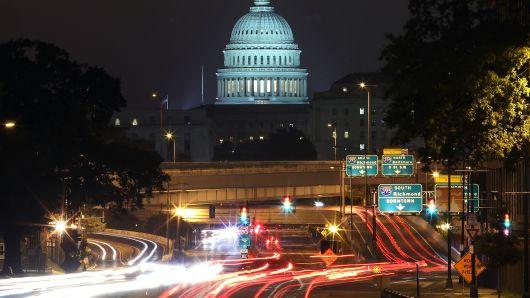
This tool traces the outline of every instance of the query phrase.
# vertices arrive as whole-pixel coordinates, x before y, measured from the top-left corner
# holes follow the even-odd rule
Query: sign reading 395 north
[[[381,184],[378,188],[378,200],[380,212],[387,213],[410,212],[422,212],[422,184]]]
[[[382,160],[382,174],[386,176],[410,176],[414,174],[414,155],[383,155]]]
[[[348,177],[352,177],[359,176],[357,177],[372,176],[378,176],[378,155],[348,155],[346,158],[346,174]]]

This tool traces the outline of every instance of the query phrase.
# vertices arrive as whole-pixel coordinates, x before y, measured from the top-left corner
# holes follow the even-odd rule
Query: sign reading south
[[[374,176],[378,176],[378,157],[375,155],[350,155],[346,157],[346,175],[349,177],[355,177]]]
[[[414,155],[383,155],[382,162],[382,174],[386,176],[410,176],[414,174]]]
[[[422,184],[381,184],[378,188],[378,199],[380,212],[387,213],[412,212],[422,212]]]

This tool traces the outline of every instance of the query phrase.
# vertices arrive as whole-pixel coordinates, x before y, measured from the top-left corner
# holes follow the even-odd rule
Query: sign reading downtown
[[[382,160],[382,174],[386,176],[410,176],[414,174],[414,155],[383,155]]]
[[[349,177],[355,177],[374,176],[378,175],[378,155],[350,155],[346,157],[346,175]]]
[[[414,212],[414,213],[422,211],[422,184],[381,184],[378,188],[378,199],[380,212],[385,213]]]

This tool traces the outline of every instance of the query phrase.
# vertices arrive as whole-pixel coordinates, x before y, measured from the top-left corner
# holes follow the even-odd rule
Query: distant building
[[[315,93],[312,103],[314,130],[311,136],[319,154],[319,159],[326,159],[330,160],[334,158],[334,134],[336,130],[337,148],[337,158],[341,159],[350,154],[362,154],[368,147],[368,113],[371,113],[371,127],[370,131],[371,143],[370,153],[375,154],[385,147],[390,146],[392,132],[386,125],[384,120],[387,110],[387,102],[383,99],[389,84],[389,80],[378,73],[367,73],[365,74],[351,74],[335,82],[328,91]],[[368,90],[370,93],[371,111],[368,111]],[[365,90],[360,87],[361,81],[366,84]]]
[[[230,42],[224,51],[224,68],[218,70],[217,76],[218,80],[218,95],[216,104],[307,104],[308,97],[307,90],[307,70],[300,68],[301,62],[301,52],[298,46],[294,41],[294,36],[290,26],[285,19],[276,13],[268,0],[255,0],[249,12],[238,20],[232,31]]]
[[[215,147],[229,142],[235,146],[242,143],[265,141],[270,134],[281,128],[295,128],[301,131],[315,144],[319,159],[334,159],[334,129],[336,126],[337,158],[341,159],[348,154],[363,153],[368,144],[367,130],[368,112],[371,116],[372,154],[390,143],[391,133],[385,125],[383,118],[386,112],[386,104],[382,100],[388,81],[379,74],[351,74],[334,83],[328,91],[317,93],[311,103],[307,91],[308,70],[301,68],[301,52],[294,40],[293,32],[285,19],[276,13],[268,0],[255,0],[249,12],[238,20],[233,28],[230,40],[224,51],[224,68],[217,70],[218,94],[215,104],[189,110],[149,111],[124,111],[113,119],[113,125],[127,129],[129,137],[145,140],[167,161],[172,161],[175,148],[175,161],[208,161],[213,158]],[[371,112],[367,106],[367,90],[359,90],[359,83],[363,81],[367,83],[372,96]],[[169,131],[172,135],[171,140],[164,137]]]

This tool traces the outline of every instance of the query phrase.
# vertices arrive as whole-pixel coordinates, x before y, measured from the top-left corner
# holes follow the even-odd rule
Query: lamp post
[[[333,128],[332,135],[333,141],[334,159],[336,162],[337,158],[337,129],[336,125],[332,124],[333,123],[328,123],[327,126],[329,128]]]
[[[175,164],[176,160],[176,137],[174,136],[172,132],[168,132],[165,134],[165,138],[169,141],[167,142],[172,141],[173,145],[173,160],[172,160]]]
[[[367,85],[364,81],[358,84],[361,90],[366,90],[367,94],[367,112],[366,110],[367,116],[367,145],[364,149],[365,161],[365,193],[366,203],[370,202],[369,201],[368,181],[367,168],[366,161],[367,163],[367,157],[370,153],[371,147],[371,93],[369,87],[373,87],[375,85]],[[373,216],[373,220],[372,224],[373,228],[372,239],[374,250],[375,253],[376,245],[376,237],[377,233],[376,226],[377,215],[376,206],[375,202],[372,202]]]
[[[163,134],[164,134],[163,122],[163,109],[165,103],[168,110],[169,100],[168,94],[163,100],[156,92],[154,92],[151,94],[151,98],[155,100],[159,100],[160,104],[160,133]],[[161,147],[162,156],[163,154],[163,147]],[[163,140],[162,138],[161,146],[163,146]]]

